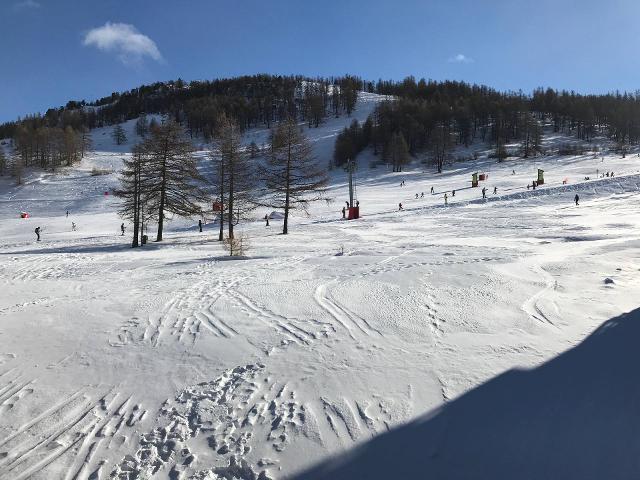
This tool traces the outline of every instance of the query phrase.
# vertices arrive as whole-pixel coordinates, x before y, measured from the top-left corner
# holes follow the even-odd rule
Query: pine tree
[[[199,184],[204,180],[198,171],[192,145],[185,137],[182,127],[171,120],[155,128],[141,145],[141,151],[146,158],[145,163],[146,167],[141,173],[141,182],[145,187],[148,200],[156,207],[158,227],[156,241],[162,241],[164,224],[166,213],[187,217],[202,213],[198,202],[205,200],[206,196]]]
[[[267,166],[261,169],[261,176],[265,179],[264,196],[261,205],[284,211],[283,234],[288,234],[288,221],[291,210],[300,209],[306,212],[310,203],[325,198],[327,178],[326,172],[320,169],[314,160],[312,154],[312,146],[293,120],[289,119],[278,126],[270,135],[271,153]]]
[[[391,137],[386,149],[386,159],[391,162],[392,166],[394,172],[401,172],[403,167],[409,160],[409,152],[407,144],[403,134],[399,132],[395,132]]]
[[[450,148],[451,148],[451,140],[448,126],[441,124],[434,129],[432,135],[431,144],[434,161],[435,162],[438,173],[442,173],[443,168]]]
[[[143,184],[143,173],[149,166],[141,146],[137,145],[133,148],[131,159],[124,159],[124,167],[121,173],[120,180],[121,186],[114,194],[123,200],[118,213],[122,217],[130,220],[133,224],[133,231],[132,248],[139,246],[139,238],[141,234],[143,222],[143,215],[145,208],[146,200],[150,190],[148,185]],[[149,178],[145,174],[145,178]]]
[[[4,149],[1,145],[0,148],[0,176],[4,176],[4,173],[7,166],[7,158],[5,154]]]
[[[64,158],[67,166],[71,166],[72,165],[79,160],[79,156],[81,151],[82,151],[81,142],[78,136],[71,126],[67,126],[64,131],[63,138],[63,144],[62,149]]]
[[[112,133],[112,137],[118,146],[119,145],[120,145],[127,141],[126,133],[121,125],[116,125],[113,130]]]
[[[23,184],[23,174],[25,165],[24,158],[18,149],[13,153],[12,170],[12,175],[15,177],[17,186]]]
[[[215,183],[216,192],[222,209],[219,236],[221,242],[224,238],[224,221],[227,221],[229,238],[234,238],[234,226],[243,216],[254,208],[252,200],[255,183],[255,175],[247,154],[242,148],[242,134],[239,126],[236,121],[223,114],[218,119],[216,137],[216,152],[213,157],[215,170],[218,174]]]
[[[144,137],[148,134],[149,130],[149,122],[146,115],[142,114],[138,119],[136,122],[135,126],[136,134],[140,137]]]
[[[85,126],[82,130],[81,145],[81,158],[85,158],[84,157],[87,151],[91,150],[93,143],[92,144],[92,139],[90,134],[90,130],[86,127]]]

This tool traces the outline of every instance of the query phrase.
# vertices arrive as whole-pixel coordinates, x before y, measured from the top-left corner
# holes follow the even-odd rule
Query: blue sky
[[[66,103],[70,98],[91,100],[146,83],[180,77],[186,80],[205,79],[263,72],[330,76],[351,73],[370,79],[401,79],[408,75],[436,79],[455,79],[486,84],[501,89],[521,89],[527,92],[540,85],[583,92],[634,91],[640,87],[640,37],[637,26],[640,15],[640,3],[636,0],[393,0],[350,0],[317,2],[281,0],[0,0],[0,122]]]

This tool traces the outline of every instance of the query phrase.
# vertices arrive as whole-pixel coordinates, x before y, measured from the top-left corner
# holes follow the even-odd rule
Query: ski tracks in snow
[[[339,304],[332,296],[328,286],[335,284],[338,280],[330,280],[332,281],[319,285],[315,290],[314,295],[314,299],[319,306],[332,317],[349,336],[352,340],[356,340],[356,335],[362,335],[369,337],[373,335],[382,336],[381,332],[373,327],[367,320],[359,316],[349,309]]]
[[[555,289],[557,284],[553,276],[546,271],[541,265],[535,264],[532,269],[536,273],[543,279],[545,286],[539,291],[528,299],[522,306],[522,310],[532,318],[544,324],[547,324],[557,328],[556,325],[549,315],[544,312],[539,302],[552,290]]]
[[[147,412],[129,396],[111,389],[103,388],[101,393],[82,388],[55,402],[4,438],[0,438],[0,479],[24,480],[42,472],[49,472],[45,478],[58,478],[66,480],[77,480],[89,478],[100,478],[103,454],[106,450],[126,446],[136,425],[145,418]],[[0,382],[5,382],[0,389],[0,407],[12,406],[19,400],[34,393],[35,380],[25,380],[13,369],[0,375]]]

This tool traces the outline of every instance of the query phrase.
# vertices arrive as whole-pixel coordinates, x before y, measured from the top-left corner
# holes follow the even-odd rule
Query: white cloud
[[[448,59],[449,63],[473,63],[474,61],[473,59],[461,53],[460,53]]]
[[[88,46],[94,46],[102,51],[115,53],[120,61],[126,64],[137,63],[147,56],[158,62],[164,61],[162,56],[155,42],[147,36],[139,32],[133,25],[121,23],[115,23],[107,22],[104,26],[92,29],[84,36],[83,45]]]
[[[41,7],[41,4],[34,0],[24,0],[14,4],[14,10],[32,9],[36,9]]]

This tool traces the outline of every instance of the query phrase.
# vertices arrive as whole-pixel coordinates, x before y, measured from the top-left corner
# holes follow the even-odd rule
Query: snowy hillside
[[[211,223],[199,234],[195,219],[170,221],[164,242],[131,250],[129,236],[119,235],[118,201],[111,195],[123,157],[136,139],[132,122],[127,123],[128,143],[115,149],[107,128],[93,133],[95,151],[78,167],[55,174],[31,172],[23,186],[15,187],[4,177],[0,182],[0,479],[280,479],[301,477],[305,479],[474,478],[511,478],[552,450],[538,477],[562,471],[565,447],[582,478],[616,478],[601,467],[616,448],[621,456],[635,448],[634,431],[581,457],[560,441],[546,442],[553,432],[541,419],[557,404],[553,419],[564,418],[574,410],[589,413],[592,389],[581,366],[598,372],[599,358],[616,352],[615,336],[636,334],[636,327],[610,332],[607,321],[639,308],[640,288],[640,158],[612,156],[545,157],[496,163],[492,160],[454,164],[439,175],[418,162],[399,174],[380,166],[370,170],[371,152],[363,152],[356,177],[362,219],[342,221],[341,210],[348,195],[346,174],[338,169],[331,171],[331,203],[314,204],[309,216],[295,216],[288,236],[279,235],[279,221],[266,228],[260,218],[241,226],[252,242],[247,260],[228,260]],[[336,135],[355,118],[364,121],[381,97],[362,93],[352,118],[330,119],[318,129],[307,129],[319,161],[329,163]],[[606,417],[618,426],[637,416],[638,388],[627,390],[633,401],[612,400]],[[498,437],[519,420],[535,446],[533,460],[514,433],[507,442],[480,435],[495,424]],[[559,389],[562,402],[539,392],[578,375],[581,395]],[[357,447],[355,455],[304,474],[310,467]],[[596,422],[590,428],[566,430],[577,436],[611,432]],[[492,458],[491,446],[513,445],[512,458]],[[599,376],[595,400],[606,402],[607,377]],[[539,167],[545,170],[545,185],[527,190]],[[266,142],[268,131],[251,131],[244,141]],[[474,171],[489,174],[477,189],[469,185]],[[35,243],[34,227],[42,226],[42,242]],[[621,339],[621,352],[630,352],[629,341]],[[590,417],[577,414],[569,418],[581,423]],[[496,400],[501,410],[483,408]],[[612,322],[630,324],[630,316]],[[96,169],[114,172],[95,176]]]

